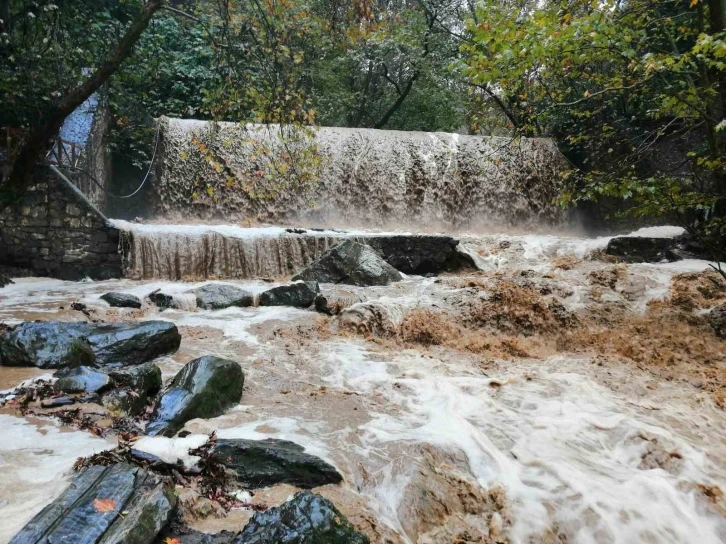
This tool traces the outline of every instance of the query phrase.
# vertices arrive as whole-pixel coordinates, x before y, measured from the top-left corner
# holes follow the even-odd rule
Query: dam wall
[[[395,228],[442,230],[483,227],[560,225],[566,221],[566,213],[553,203],[560,173],[567,167],[564,158],[550,139],[518,139],[451,134],[324,127],[313,129],[281,128],[276,125],[242,125],[234,123],[183,120],[163,117],[158,120],[160,141],[152,188],[153,215],[184,223],[192,219],[255,223],[259,222],[294,221],[305,226]]]

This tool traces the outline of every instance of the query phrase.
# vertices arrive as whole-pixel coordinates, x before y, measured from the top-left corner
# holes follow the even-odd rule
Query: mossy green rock
[[[54,385],[55,389],[68,393],[96,393],[109,388],[112,384],[111,378],[105,373],[97,369],[85,366],[61,369],[53,375],[58,378]]]
[[[154,435],[172,436],[183,427],[187,421],[197,418],[212,418],[223,414],[241,400],[244,382],[244,375],[239,364],[233,361],[212,356],[203,356],[188,363],[176,376],[157,404],[146,428],[147,434]]]

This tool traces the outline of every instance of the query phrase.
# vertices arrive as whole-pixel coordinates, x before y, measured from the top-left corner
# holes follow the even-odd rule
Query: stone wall
[[[50,170],[43,168],[36,173],[27,193],[17,204],[0,211],[0,261],[3,265],[30,268],[35,274],[66,279],[80,279],[87,277],[98,279],[122,277],[122,258],[119,248],[120,233],[117,229],[109,225],[99,211],[81,196],[75,192]]]
[[[551,139],[516,139],[452,134],[324,127],[316,128],[307,139],[289,135],[281,140],[279,127],[161,118],[159,151],[155,166],[153,185],[155,204],[154,216],[187,223],[192,218],[241,222],[295,222],[301,226],[373,227],[442,231],[487,227],[561,225],[569,218],[554,202],[560,173],[568,166]],[[299,168],[277,157],[297,156],[310,163],[306,148],[313,148],[320,165],[316,178],[297,183],[294,174]],[[311,169],[304,165],[300,170],[309,174]]]

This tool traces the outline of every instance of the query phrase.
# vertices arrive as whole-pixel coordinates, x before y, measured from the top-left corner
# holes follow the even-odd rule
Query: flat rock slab
[[[206,284],[191,291],[196,296],[196,303],[199,308],[213,310],[226,308],[231,306],[244,307],[252,306],[254,303],[254,298],[252,294],[240,288],[234,286],[223,284]]]
[[[154,475],[140,468],[125,464],[117,464],[106,467],[98,466],[90,467],[76,477],[72,483],[61,496],[43,509],[11,540],[9,544],[46,544],[59,543],[88,544],[149,544],[169,521],[176,505],[176,497],[171,486]]]
[[[159,400],[146,427],[147,434],[153,436],[160,435],[170,437],[182,428],[187,421],[197,418],[208,418],[220,416],[233,406],[239,403],[243,394],[244,375],[239,364],[233,361],[212,356],[203,356],[186,364],[175,377],[168,389]]]
[[[136,365],[177,350],[182,338],[173,323],[162,321],[146,321],[142,322],[101,324],[62,322],[24,322],[0,337],[0,364],[11,366],[36,366],[40,368],[61,368],[69,366],[90,366],[96,364]]]
[[[357,531],[331,502],[321,496],[308,492],[301,492],[282,505],[254,515],[248,524],[233,542],[233,544],[315,544],[368,544],[369,540],[367,536]]]
[[[350,240],[345,240],[327,251],[317,260],[293,277],[292,280],[315,281],[322,283],[346,284],[360,286],[388,285],[391,283],[402,279],[400,272],[380,257],[370,246]]]
[[[259,306],[289,306],[303,308],[311,306],[320,290],[317,282],[310,281],[308,282],[298,282],[273,288],[260,294],[259,301]]]
[[[138,309],[142,307],[142,303],[139,297],[130,294],[118,292],[110,292],[99,297],[113,307],[125,307]]]
[[[279,483],[287,483],[302,488],[311,488],[342,481],[342,477],[335,468],[318,457],[305,453],[304,447],[289,441],[273,439],[259,440],[233,439],[217,439],[210,453],[213,459],[227,468],[229,474],[238,483],[251,488],[262,487]]]

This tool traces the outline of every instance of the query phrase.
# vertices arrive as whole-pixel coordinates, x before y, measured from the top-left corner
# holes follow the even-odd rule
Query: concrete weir
[[[153,187],[153,215],[184,223],[192,218],[205,221],[295,222],[328,226],[449,231],[468,227],[556,225],[565,221],[566,215],[553,201],[557,193],[557,179],[567,164],[552,140],[474,136],[446,133],[432,133],[327,127],[301,129],[177,119],[162,117],[159,122],[159,157],[155,164]]]
[[[458,269],[471,264],[470,258],[458,251],[458,240],[448,236],[389,233],[368,233],[352,231],[287,229],[279,227],[245,228],[231,225],[178,225],[136,224],[123,221],[113,221],[114,226],[120,230],[123,252],[124,276],[133,279],[164,279],[179,280],[271,278],[291,275],[320,257],[325,251],[347,237],[371,246],[393,266],[404,273],[420,275]]]

